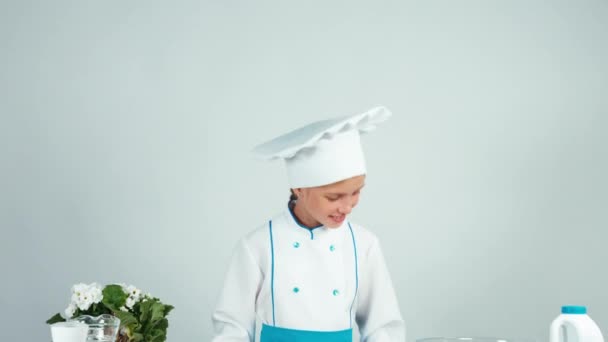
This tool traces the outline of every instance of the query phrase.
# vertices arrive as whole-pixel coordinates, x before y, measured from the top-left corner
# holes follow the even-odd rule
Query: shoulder
[[[242,238],[243,243],[244,243],[251,247],[259,246],[261,244],[265,243],[269,236],[269,227],[270,225],[268,220],[267,222],[259,224],[256,228],[250,231],[244,236]]]
[[[372,250],[380,248],[379,240],[376,234],[371,231],[365,227],[353,222],[349,222],[349,225],[352,230],[353,234],[352,235],[358,250],[362,256],[367,256]]]
[[[267,257],[270,247],[270,230],[271,226],[275,226],[280,223],[284,215],[281,213],[269,218],[267,221],[259,223],[256,227],[243,236],[238,243],[237,248],[246,249],[249,254],[261,264],[264,264],[264,262]]]
[[[271,227],[275,227],[283,221],[284,217],[283,213],[280,213],[259,224],[252,230],[247,233],[242,239],[243,242],[250,246],[258,246],[262,245],[267,246],[269,241],[270,235],[270,231]]]

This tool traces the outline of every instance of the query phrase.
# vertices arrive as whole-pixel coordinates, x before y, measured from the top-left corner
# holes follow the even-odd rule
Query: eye
[[[326,197],[328,201],[333,202],[337,201],[340,197],[338,196],[334,197]]]
[[[354,192],[353,195],[354,196],[359,195],[360,194],[360,190],[358,190]]]

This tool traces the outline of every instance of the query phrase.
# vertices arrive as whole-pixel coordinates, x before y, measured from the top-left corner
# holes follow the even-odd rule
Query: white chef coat
[[[258,341],[262,324],[291,329],[321,331],[335,331],[359,327],[361,340],[371,342],[405,341],[405,327],[392,284],[377,237],[367,229],[347,221],[337,228],[307,228],[297,222],[290,209],[288,209],[240,240],[235,249],[215,312],[212,317],[215,333],[213,342],[238,341]]]

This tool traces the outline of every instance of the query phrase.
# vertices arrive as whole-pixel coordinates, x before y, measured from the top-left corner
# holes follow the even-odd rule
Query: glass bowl
[[[74,321],[86,323],[88,326],[87,342],[115,342],[120,328],[120,319],[114,316],[107,314],[97,316],[83,315],[72,319],[69,321]]]

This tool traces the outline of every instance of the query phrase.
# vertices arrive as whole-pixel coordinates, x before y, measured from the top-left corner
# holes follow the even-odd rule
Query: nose
[[[340,214],[349,215],[352,210],[352,204],[350,203],[345,203],[337,209]]]

